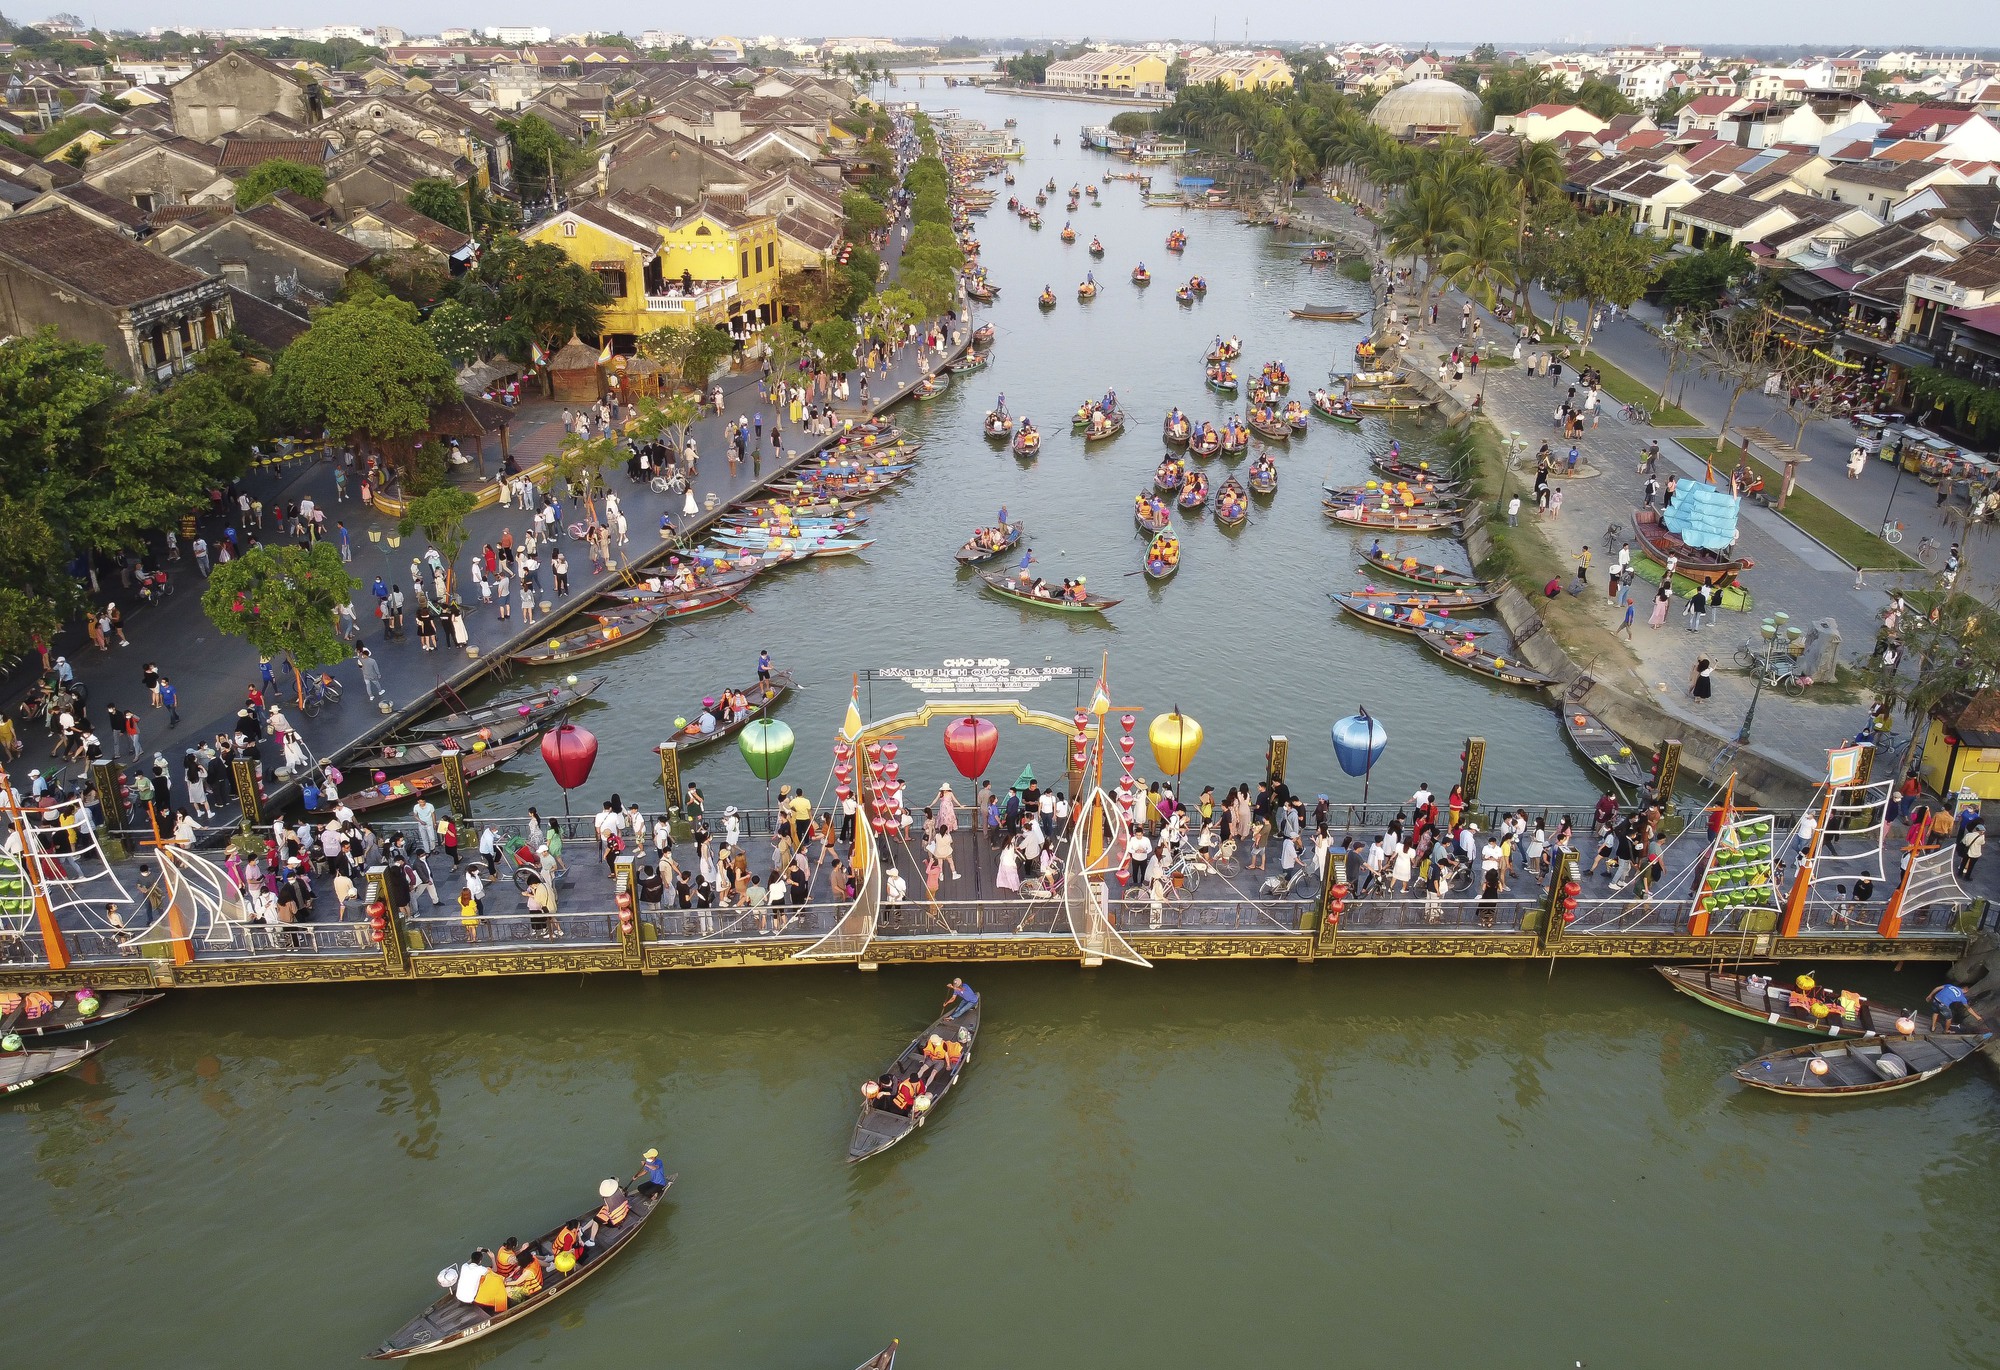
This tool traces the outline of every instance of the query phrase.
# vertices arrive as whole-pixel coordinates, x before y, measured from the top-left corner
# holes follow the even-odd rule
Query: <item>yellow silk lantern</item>
[[[1202,727],[1196,720],[1179,712],[1177,708],[1172,712],[1158,716],[1149,724],[1148,737],[1155,760],[1163,772],[1179,778],[1192,763],[1201,746],[1203,735]]]

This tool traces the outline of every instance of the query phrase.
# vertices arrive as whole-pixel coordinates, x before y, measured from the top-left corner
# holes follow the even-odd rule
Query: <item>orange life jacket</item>
[[[601,1222],[614,1227],[621,1224],[629,1215],[630,1209],[627,1197],[622,1190],[601,1206],[597,1213],[597,1218]]]
[[[505,1281],[507,1292],[511,1299],[518,1300],[539,1292],[543,1286],[543,1271],[539,1258],[531,1257],[527,1263],[518,1267]]]
[[[577,1252],[581,1246],[580,1234],[574,1225],[565,1225],[556,1235],[552,1244],[552,1254],[559,1254],[565,1251]]]
[[[498,1272],[489,1271],[482,1276],[473,1303],[488,1308],[495,1314],[505,1312],[508,1302],[505,1280]]]
[[[897,1085],[893,1098],[894,1105],[898,1110],[907,1111],[912,1108],[918,1093],[917,1085],[913,1079],[905,1079]]]

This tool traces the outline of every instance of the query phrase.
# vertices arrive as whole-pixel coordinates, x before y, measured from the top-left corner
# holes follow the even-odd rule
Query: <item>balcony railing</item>
[[[690,295],[676,288],[664,293],[646,295],[646,308],[648,313],[666,313],[697,314],[723,305],[738,296],[738,284],[732,280],[699,287]]]

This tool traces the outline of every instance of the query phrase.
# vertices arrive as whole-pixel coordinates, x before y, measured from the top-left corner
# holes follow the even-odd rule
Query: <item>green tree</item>
[[[428,430],[431,408],[455,393],[453,372],[410,304],[389,296],[374,295],[345,301],[314,311],[312,328],[289,346],[279,359],[273,375],[284,413],[305,429],[324,429],[346,440],[366,439],[408,463],[415,438]]]
[[[438,304],[425,319],[425,327],[442,356],[454,366],[462,366],[482,356],[491,339],[492,329],[472,309],[456,299],[447,299]]]
[[[445,484],[410,499],[399,522],[399,535],[407,537],[420,529],[431,545],[439,551],[445,563],[448,593],[455,593],[456,559],[467,538],[466,518],[478,505],[471,493],[455,485]]]
[[[1579,297],[1585,302],[1586,312],[1583,343],[1587,348],[1594,333],[1597,307],[1605,302],[1627,308],[1643,294],[1656,275],[1660,248],[1648,234],[1633,231],[1631,223],[1620,216],[1607,214],[1586,218],[1572,238],[1571,245]]]
[[[215,565],[202,599],[203,612],[221,633],[245,639],[260,656],[274,660],[288,656],[301,669],[312,670],[345,660],[353,650],[337,629],[336,612],[350,602],[360,582],[348,573],[333,542],[321,540],[308,547],[274,544],[259,545],[229,562]]]
[[[1390,255],[1415,258],[1426,267],[1416,309],[1419,317],[1426,312],[1431,294],[1436,289],[1438,264],[1464,226],[1464,202],[1441,165],[1428,166],[1390,205],[1382,225]]]
[[[1991,688],[2000,675],[2000,614],[1974,594],[1933,587],[1902,591],[1910,606],[1902,630],[1905,661],[1914,669],[1878,681],[1885,703],[1901,709],[1911,723],[1912,747],[1924,737],[1929,719],[1949,706]]]
[[[858,191],[847,191],[842,194],[842,204],[847,236],[854,238],[859,238],[876,229],[886,226],[888,219],[886,210],[872,198]]]
[[[473,230],[466,196],[459,185],[446,178],[423,178],[414,183],[405,202],[408,207],[438,222],[468,234]]]
[[[598,520],[595,497],[604,487],[603,471],[617,456],[616,440],[607,432],[586,439],[572,433],[564,437],[560,445],[547,459],[551,479],[564,482],[572,498],[581,497],[588,507],[591,523]]]
[[[1698,252],[1676,257],[1658,277],[1662,305],[1669,310],[1714,308],[1728,289],[1738,282],[1749,278],[1756,265],[1745,249],[1733,243],[1716,242]]]
[[[496,240],[481,257],[479,264],[462,282],[458,298],[483,318],[493,330],[493,343],[518,360],[526,360],[533,344],[552,354],[571,336],[596,335],[600,329],[600,310],[609,297],[599,276],[573,261],[553,243],[525,243],[516,237]]]
[[[1600,118],[1608,120],[1618,115],[1634,113],[1633,105],[1614,85],[1601,81],[1584,81],[1570,97],[1569,102],[1585,109]]]
[[[828,367],[835,371],[851,370],[857,362],[855,354],[859,339],[855,326],[848,318],[836,317],[822,320],[809,329],[808,338],[812,346],[822,355]]]
[[[558,190],[566,187],[571,177],[583,164],[583,153],[538,116],[529,112],[518,119],[498,121],[498,127],[508,137],[513,150],[513,164],[517,183],[525,189],[532,186],[536,193],[545,193],[552,180]]]
[[[236,182],[235,203],[239,209],[248,209],[280,191],[288,190],[310,199],[321,199],[326,195],[327,179],[322,170],[284,159],[269,159],[255,165]]]

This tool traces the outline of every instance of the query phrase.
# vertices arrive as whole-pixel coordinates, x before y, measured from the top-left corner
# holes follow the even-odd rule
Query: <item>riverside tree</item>
[[[366,440],[408,466],[417,436],[428,431],[431,407],[455,394],[453,371],[418,318],[415,307],[390,295],[366,294],[313,311],[313,326],[279,357],[274,376],[283,411],[302,429],[324,429],[346,441]]]
[[[336,616],[341,606],[349,604],[360,582],[348,573],[333,542],[320,540],[307,547],[267,544],[252,548],[242,556],[215,566],[201,600],[204,613],[221,633],[243,639],[262,657],[272,660],[288,658],[294,663],[295,690],[301,685],[296,672],[326,667],[349,657],[352,646],[341,634]]]

